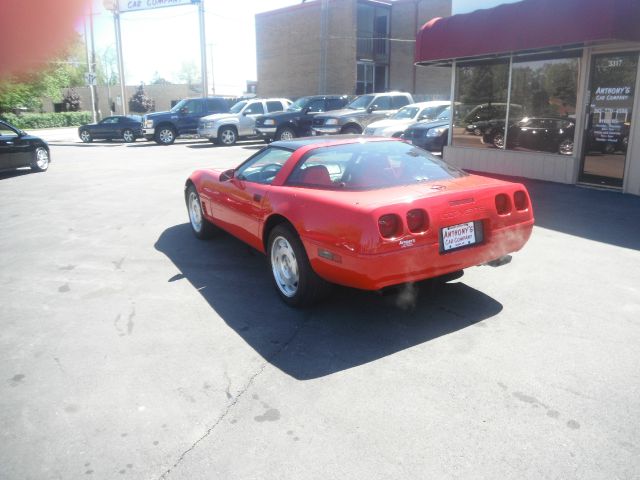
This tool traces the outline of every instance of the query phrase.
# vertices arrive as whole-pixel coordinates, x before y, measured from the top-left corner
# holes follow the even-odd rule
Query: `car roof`
[[[400,140],[383,137],[367,137],[355,134],[348,135],[322,136],[303,137],[297,138],[292,140],[284,141],[277,141],[270,143],[271,146],[284,148],[292,150],[296,150],[303,147],[311,145],[319,145],[328,146],[358,143],[364,143],[386,141],[398,141]]]

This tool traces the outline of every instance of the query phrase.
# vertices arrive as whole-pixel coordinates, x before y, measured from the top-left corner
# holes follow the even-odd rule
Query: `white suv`
[[[200,138],[206,138],[215,143],[229,146],[235,144],[238,139],[246,138],[255,136],[255,122],[256,118],[267,113],[283,111],[292,103],[290,100],[282,98],[271,98],[267,99],[251,99],[239,101],[232,107],[228,113],[216,114],[203,117],[199,121],[197,132]]]

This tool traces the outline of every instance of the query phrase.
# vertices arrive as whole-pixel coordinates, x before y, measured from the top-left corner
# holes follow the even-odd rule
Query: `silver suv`
[[[251,99],[239,101],[232,107],[228,113],[216,114],[203,117],[199,120],[197,132],[200,138],[208,138],[211,142],[228,146],[235,144],[238,139],[246,138],[255,136],[255,122],[256,118],[267,113],[282,111],[286,109],[292,103],[290,100],[282,98],[270,98],[268,99]]]
[[[414,102],[411,94],[402,92],[388,92],[361,95],[348,104],[341,110],[331,111],[314,117],[312,128],[312,135],[349,134],[362,134],[364,130],[370,123],[388,116],[403,107]]]

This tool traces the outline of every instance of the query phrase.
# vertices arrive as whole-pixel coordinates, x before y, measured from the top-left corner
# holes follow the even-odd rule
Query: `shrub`
[[[141,84],[137,89],[133,96],[129,100],[129,109],[131,112],[142,113],[146,113],[155,110],[155,101],[146,95],[144,90],[144,86]]]
[[[17,128],[26,129],[33,129],[59,127],[76,126],[92,122],[92,112],[81,111],[83,112],[42,113],[28,113],[17,115],[10,113],[6,113],[0,114],[1,118]]]
[[[64,108],[68,112],[76,112],[80,111],[81,107],[81,100],[80,96],[75,89],[71,88],[65,95],[63,99]]]

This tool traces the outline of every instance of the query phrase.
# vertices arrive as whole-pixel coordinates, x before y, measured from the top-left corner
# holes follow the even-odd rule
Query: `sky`
[[[151,82],[155,75],[172,82],[180,82],[179,75],[183,64],[193,64],[199,73],[200,61],[198,7],[194,5],[183,5],[156,9],[121,13],[121,25],[125,79],[128,85]],[[255,35],[254,14],[301,3],[300,0],[204,0],[209,85],[211,85],[211,64],[213,64],[213,79],[216,94],[238,95],[246,89],[246,80],[256,80]],[[105,9],[101,0],[94,0],[94,35],[97,55],[109,48],[115,49],[115,31],[112,13]],[[453,13],[465,13],[480,8],[486,8],[502,3],[509,3],[517,0],[453,0]]]

